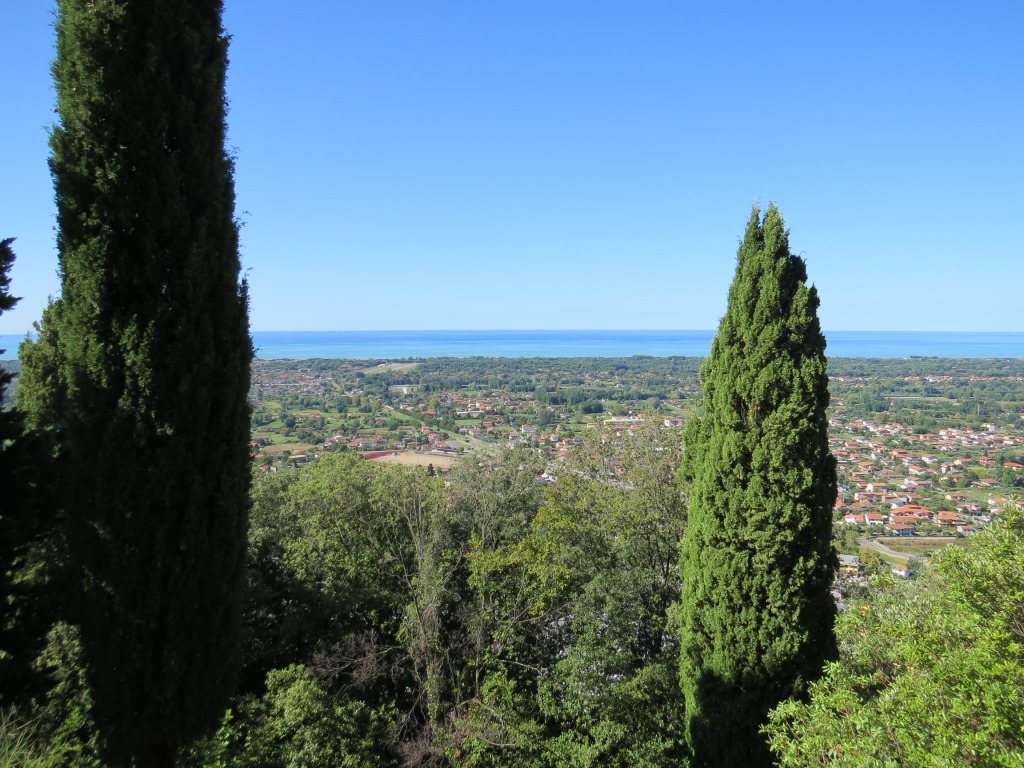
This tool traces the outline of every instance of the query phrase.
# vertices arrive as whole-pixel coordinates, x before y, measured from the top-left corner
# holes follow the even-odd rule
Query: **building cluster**
[[[846,423],[834,418],[831,424],[833,452],[839,464],[841,488],[836,506],[843,525],[861,526],[871,534],[905,537],[921,533],[971,536],[1005,505],[1014,503],[999,492],[1005,482],[999,474],[1024,472],[1024,465],[1004,458],[1024,449],[1024,435],[1008,433],[988,424],[984,430],[942,429],[935,434],[916,434],[901,424],[858,420]]]

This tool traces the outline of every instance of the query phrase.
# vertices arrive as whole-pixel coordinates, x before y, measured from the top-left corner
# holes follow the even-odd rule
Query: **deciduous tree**
[[[1019,706],[1024,693],[1024,520],[1019,510],[1007,509],[1002,518],[963,547],[949,546],[913,582],[894,581],[876,589],[868,602],[854,606],[838,620],[843,655],[811,689],[808,702],[786,701],[773,711],[766,730],[779,765],[789,768],[943,765],[1015,766],[1024,764],[1024,710]]]

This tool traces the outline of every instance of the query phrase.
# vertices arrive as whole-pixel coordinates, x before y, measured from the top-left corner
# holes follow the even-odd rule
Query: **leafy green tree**
[[[677,766],[684,751],[677,715],[682,703],[677,678],[678,640],[667,630],[668,610],[679,594],[677,552],[685,515],[676,469],[680,444],[652,430],[620,445],[597,445],[593,451],[581,451],[563,468],[562,477],[544,492],[543,504],[535,514],[500,514],[502,508],[527,511],[531,505],[506,504],[478,517],[473,548],[469,555],[471,599],[485,631],[472,664],[479,682],[458,712],[466,713],[455,725],[458,748],[476,765],[585,766]],[[509,498],[497,489],[483,498]],[[613,466],[622,467],[624,474],[616,477]]]
[[[550,661],[550,671],[537,682],[540,708],[552,732],[543,749],[551,766],[676,766],[685,756],[685,747],[678,717],[682,704],[677,675],[679,640],[668,630],[669,612],[680,588],[676,563],[681,525],[682,502],[677,500],[675,514],[665,515],[656,507],[647,506],[638,492],[579,476],[563,478],[550,492],[536,520],[530,549],[545,556],[542,564],[566,581],[554,602],[563,631]]]
[[[45,646],[34,662],[40,673],[50,684],[49,689],[25,709],[37,746],[45,756],[47,766],[66,766],[70,768],[100,768],[105,765],[101,758],[97,730],[91,716],[91,695],[83,669],[80,635],[77,628],[64,622],[57,622],[48,630]]]
[[[790,696],[801,695],[835,653],[833,629],[835,610],[829,591],[836,561],[831,542],[832,508],[836,495],[835,462],[828,449],[826,409],[829,401],[824,339],[817,319],[818,296],[806,283],[805,262],[790,252],[787,233],[778,210],[770,204],[762,222],[759,209],[753,209],[738,255],[728,306],[702,370],[704,416],[687,423],[685,476],[689,483],[689,522],[682,548],[681,652],[680,675],[686,702],[687,736],[696,766],[770,765],[770,754],[758,729],[771,707]]]
[[[301,470],[258,476],[254,484],[252,529],[250,535],[250,589],[244,698],[235,706],[238,728],[258,739],[269,730],[293,742],[283,748],[290,755],[320,748],[305,740],[325,737],[312,728],[281,729],[269,722],[280,699],[266,692],[289,666],[303,665],[320,692],[314,695],[334,712],[371,713],[373,720],[388,719],[387,738],[381,738],[375,753],[380,764],[394,762],[399,754],[431,754],[433,731],[450,701],[449,647],[445,618],[451,606],[448,530],[441,518],[444,508],[443,482],[417,469],[371,463],[350,452],[326,456]],[[261,762],[246,737],[231,750],[256,765]],[[303,682],[301,689],[313,696],[313,688]]]
[[[451,528],[446,523],[447,514],[443,482],[411,467],[389,466],[374,473],[370,499],[376,516],[388,522],[386,527],[373,531],[371,541],[379,561],[395,563],[396,586],[405,597],[398,639],[404,649],[417,692],[414,723],[423,725],[418,737],[425,743],[435,737],[442,727],[450,708],[452,678],[451,671],[453,655],[448,628],[451,615],[458,603],[458,595],[453,587],[459,563],[459,544],[450,536]]]
[[[383,768],[400,765],[397,756],[386,754],[380,747],[389,741],[389,728],[396,714],[388,709],[374,709],[363,701],[325,689],[302,665],[294,664],[268,673],[265,693],[260,698],[245,695],[229,715],[216,736],[201,743],[181,761],[186,767],[204,768],[215,765],[236,768],[312,768],[316,766],[343,766],[347,768]]]
[[[300,473],[292,468],[273,472],[254,471],[251,489],[251,504],[248,540],[248,561],[247,605],[244,613],[243,660],[239,690],[246,693],[262,690],[267,672],[300,660],[306,660],[310,649],[333,618],[332,612],[299,582],[288,567],[287,550],[300,535],[300,523],[286,506],[290,489],[296,484]]]
[[[869,547],[862,547],[859,551],[859,557],[862,564],[867,567],[874,567],[882,565],[883,562],[877,550]]]
[[[61,297],[44,318],[45,336],[25,357],[28,419],[36,428],[56,435],[63,463],[61,507],[67,521],[69,550],[80,588],[74,600],[95,718],[112,765],[173,766],[178,748],[217,724],[233,681],[239,647],[249,478],[247,393],[251,355],[245,285],[240,283],[232,162],[224,151],[226,49],[219,0],[176,0],[154,4],[131,0],[60,0],[56,22],[58,54],[54,65],[59,121],[51,136],[51,166],[57,199]]]
[[[842,651],[839,661],[828,665],[825,676],[811,686],[809,701],[785,701],[773,711],[766,732],[779,764],[785,768],[842,767],[848,768],[969,765],[1024,766],[1024,644],[1024,519],[1019,511],[1009,510],[998,522],[962,547],[946,547],[914,581],[893,580],[864,603],[852,605],[836,624]]]

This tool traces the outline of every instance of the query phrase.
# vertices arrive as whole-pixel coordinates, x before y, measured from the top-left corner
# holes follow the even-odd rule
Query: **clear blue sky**
[[[828,330],[1024,330],[1024,241],[1021,197],[1024,185],[1024,3],[1014,0],[979,2],[708,2],[371,2],[226,0],[225,26],[231,35],[229,144],[237,153],[236,194],[255,330],[582,328],[711,329],[723,313],[737,244],[752,203],[776,201],[820,293],[822,325]],[[0,319],[0,333],[24,333],[59,287],[46,130],[53,120],[51,3],[36,0],[3,3],[0,237],[17,236],[13,288],[22,303]]]

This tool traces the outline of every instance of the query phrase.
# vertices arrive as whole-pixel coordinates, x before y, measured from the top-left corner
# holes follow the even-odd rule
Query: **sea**
[[[470,331],[437,330],[433,331],[253,331],[252,336],[258,359],[393,359],[447,357],[587,357],[672,356],[703,357],[709,353],[714,330],[488,330]],[[957,358],[1024,358],[1024,332],[874,331],[826,331],[827,356],[834,357],[893,358],[926,357]],[[14,359],[23,336],[0,334],[1,359]]]

